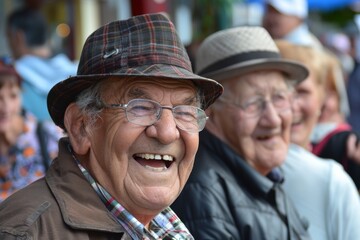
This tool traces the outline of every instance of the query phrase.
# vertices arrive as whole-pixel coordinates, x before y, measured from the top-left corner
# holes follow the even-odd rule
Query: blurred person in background
[[[76,74],[77,65],[70,61],[66,55],[62,53],[54,55],[53,54],[48,41],[48,28],[46,20],[40,11],[25,7],[16,10],[10,14],[7,18],[6,28],[8,44],[15,62],[14,64],[17,71],[23,79],[23,107],[31,112],[40,120],[51,120],[47,110],[46,99],[48,93],[51,87],[68,76]]]
[[[308,7],[307,0],[265,0],[265,6],[264,15],[262,21],[262,26],[269,32],[273,39],[285,39],[295,44],[305,45],[310,46],[314,46],[318,48],[323,48],[320,42],[314,34],[310,31],[307,23],[308,13]]]
[[[0,202],[16,191],[43,176],[52,159],[57,155],[58,150],[58,146],[57,142],[61,135],[61,131],[51,121],[47,122],[40,122],[29,112],[22,110],[21,103],[21,78],[17,73],[13,66],[5,60],[1,60],[0,63]]]
[[[321,50],[310,47],[302,46],[289,43],[284,43],[278,46],[284,58],[298,61],[307,66],[310,72],[310,77],[296,87],[295,92],[296,97],[295,101],[299,101],[299,107],[294,114],[294,119],[292,129],[292,141],[318,156],[333,159],[340,163],[353,179],[358,189],[360,189],[360,178],[359,174],[360,160],[360,145],[357,144],[358,138],[357,134],[352,130],[350,125],[346,121],[340,109],[341,101],[346,101],[346,95],[340,96],[340,84],[343,79],[340,65],[324,49]]]
[[[347,35],[346,32],[334,31],[325,32],[321,38],[321,41],[325,48],[327,51],[327,49],[336,56],[341,66],[343,74],[343,78],[345,82],[345,90],[346,88],[346,83],[349,75],[354,69],[354,59],[351,55],[351,43],[350,36]],[[349,109],[343,109],[345,115],[346,113],[346,118],[349,114]],[[347,96],[346,92],[345,93]]]
[[[347,119],[349,123],[352,127],[355,132],[360,133],[360,74],[360,27],[357,21],[352,21],[346,26],[345,31],[349,37],[351,45],[350,54],[354,60],[354,67],[347,80],[347,91],[350,109],[350,114]]]
[[[291,131],[291,143],[287,158],[281,169],[283,171],[285,180],[284,185],[285,192],[289,195],[298,210],[309,222],[309,233],[312,238],[317,240],[360,239],[360,201],[358,192],[353,181],[340,164],[331,159],[324,159],[317,156],[311,152],[310,134],[319,117],[324,100],[325,86],[324,71],[321,70],[326,66],[324,61],[326,57],[323,52],[315,48],[291,44],[290,42],[282,40],[277,40],[276,43],[283,57],[286,59],[303,62],[308,68],[310,72],[309,77],[295,87],[294,98],[292,102],[293,120]]]

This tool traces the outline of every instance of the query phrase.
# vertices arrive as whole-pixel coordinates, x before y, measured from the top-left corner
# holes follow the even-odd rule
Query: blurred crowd
[[[189,179],[170,205],[195,239],[349,239],[360,239],[360,141],[360,23],[355,19],[341,32],[330,31],[320,36],[315,35],[308,24],[309,11],[306,0],[266,0],[261,26],[241,26],[228,28],[212,33],[189,53],[194,71],[199,76],[214,80],[224,86],[224,93],[205,111],[208,117],[205,128],[199,135],[199,147]],[[62,53],[53,53],[47,38],[48,24],[41,11],[23,7],[13,11],[6,18],[6,37],[11,55],[0,58],[0,203],[21,189],[44,176],[59,152],[58,140],[67,136],[63,119],[55,123],[49,113],[52,106],[48,98],[49,91],[67,77],[77,75],[78,65]],[[127,108],[138,103],[144,111],[154,107],[159,114],[149,127],[155,126],[164,111],[170,109],[175,117],[189,112],[176,113],[176,107],[157,105],[152,101],[138,102],[138,98],[125,104],[107,104],[104,108]],[[117,47],[104,54],[103,60],[119,54]],[[139,39],[129,39],[137,44],[151,37],[139,35]],[[89,60],[79,70],[85,71],[95,61]],[[136,122],[136,113],[130,116],[126,109],[128,122]],[[180,119],[175,121],[178,129],[192,127],[179,124]],[[106,73],[109,63],[101,66],[106,69],[98,74]],[[95,54],[95,46],[88,54]],[[59,93],[60,98],[67,98]]]

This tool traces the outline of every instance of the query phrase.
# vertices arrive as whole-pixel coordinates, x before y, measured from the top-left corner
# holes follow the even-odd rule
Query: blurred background
[[[101,25],[116,19],[125,19],[134,15],[153,12],[166,12],[175,24],[183,43],[188,47],[190,57],[200,42],[211,33],[228,27],[246,25],[261,25],[263,10],[263,0],[0,0],[0,37],[0,56],[10,55],[5,36],[5,24],[6,16],[16,8],[24,5],[41,10],[45,15],[49,23],[49,35],[53,52],[62,52],[68,55],[71,60],[78,60],[82,46],[87,36]],[[347,34],[358,31],[360,23],[360,0],[308,0],[309,10],[308,23],[311,30],[321,41],[333,43],[335,48],[345,48]]]

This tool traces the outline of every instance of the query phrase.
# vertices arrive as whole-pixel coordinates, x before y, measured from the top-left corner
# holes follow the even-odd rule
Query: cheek
[[[21,104],[22,106],[21,98],[19,97],[14,100],[13,108],[14,112],[19,113],[21,110]]]
[[[180,187],[183,188],[192,170],[195,159],[195,156],[198,149],[199,143],[199,136],[200,135],[196,134],[183,133],[181,135],[183,139],[185,147],[183,148],[184,150],[183,157],[178,167],[178,171],[180,183]]]
[[[290,108],[289,110],[282,112],[280,116],[281,118],[282,123],[281,126],[282,135],[284,140],[287,144],[290,142],[290,138],[292,123],[293,117],[293,113]]]
[[[318,115],[320,111],[321,106],[318,100],[314,95],[313,97],[309,97],[301,101],[301,103],[299,103],[297,111],[295,111],[295,113],[300,114],[305,121],[308,122],[313,122],[314,120]]]
[[[291,109],[288,110],[281,113],[282,127],[285,131],[290,131],[291,126],[294,115]]]
[[[315,102],[314,104],[310,104],[305,107],[305,112],[304,110],[306,117],[306,121],[309,126],[307,127],[312,128],[315,124],[320,114],[320,105],[317,105]]]
[[[254,140],[252,137],[252,135],[256,128],[258,120],[250,118],[246,118],[244,119],[238,119],[237,122],[242,124],[233,123],[233,127],[229,127],[229,134],[228,138],[230,142],[230,146],[231,144],[236,150],[239,154],[247,156],[248,154],[252,154],[252,147],[250,147],[254,145]]]
[[[188,159],[189,162],[192,162],[195,157],[196,153],[198,149],[199,143],[199,134],[197,133],[191,134],[193,133],[182,133],[181,136],[183,139],[185,146],[184,158],[187,159]]]
[[[95,148],[105,156],[105,159],[111,159],[116,156],[116,158],[122,158],[122,154],[123,155],[128,152],[130,147],[136,140],[143,130],[143,127],[139,128],[131,126],[130,127],[128,122],[123,122],[123,120],[114,118],[113,120],[106,119],[105,116],[101,121],[106,121],[106,124],[97,122],[97,126],[102,126],[98,128],[95,125],[94,130],[90,130],[91,141],[94,148]]]
[[[237,149],[241,148],[241,141],[252,133],[256,125],[256,121],[255,119],[252,121],[248,121],[248,119],[243,119],[239,116],[232,114],[223,114],[222,117],[221,127],[224,136],[222,136],[222,140],[226,142],[234,148]]]

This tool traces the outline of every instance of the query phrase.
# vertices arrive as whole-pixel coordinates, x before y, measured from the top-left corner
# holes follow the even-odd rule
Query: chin
[[[163,209],[169,206],[174,202],[178,195],[179,195],[180,191],[174,191],[174,189],[168,189],[160,188],[162,189],[153,190],[148,192],[146,196],[146,202],[148,202],[150,208],[159,209]]]

